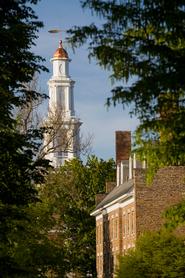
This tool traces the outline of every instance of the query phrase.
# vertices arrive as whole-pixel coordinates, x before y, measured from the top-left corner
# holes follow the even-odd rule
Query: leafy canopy
[[[46,184],[42,192],[41,198],[46,203],[50,204],[51,210],[56,219],[55,230],[59,240],[63,242],[62,247],[65,255],[66,267],[66,271],[81,275],[80,277],[86,277],[87,273],[91,273],[95,278],[96,274],[95,260],[96,256],[95,248],[96,244],[95,227],[95,219],[89,215],[95,207],[95,196],[96,194],[104,191],[105,183],[107,181],[115,181],[115,164],[113,160],[104,161],[93,156],[88,158],[87,162],[84,165],[80,160],[74,159],[68,162],[59,169],[53,172],[48,176]]]
[[[149,1],[137,0],[130,1],[126,0],[119,1],[115,0],[104,1],[100,0],[84,0],[81,7],[91,10],[93,15],[100,18],[97,24],[93,23],[89,26],[75,27],[69,31],[69,41],[75,49],[84,43],[88,43],[90,57],[94,57],[103,68],[111,70],[113,79],[119,82],[120,86],[115,86],[112,90],[112,95],[108,100],[108,104],[114,104],[121,103],[124,107],[128,105],[130,108],[130,113],[135,115],[140,119],[140,124],[136,132],[136,144],[141,157],[147,159],[148,164],[152,174],[160,167],[167,165],[184,165],[185,161],[185,148],[184,144],[185,136],[184,120],[185,116],[185,82],[184,77],[185,71],[183,66],[185,59],[185,2],[180,0],[171,1],[147,0]]]
[[[38,201],[37,189],[34,185],[43,181],[48,163],[44,160],[36,160],[36,154],[39,146],[38,139],[43,136],[40,130],[29,129],[26,134],[21,134],[18,128],[14,115],[15,110],[31,99],[37,99],[39,96],[44,98],[45,96],[33,90],[27,90],[26,83],[31,81],[35,72],[39,72],[47,69],[41,64],[43,59],[31,52],[31,48],[34,44],[39,28],[43,26],[35,14],[32,6],[39,1],[33,0],[2,0],[0,3],[0,43],[0,108],[0,277],[36,277],[36,272],[31,276],[30,267],[34,268],[33,264],[29,261],[30,265],[29,269],[24,267],[20,257],[21,253],[25,255],[30,242],[23,239],[28,238],[29,232],[26,228],[31,220],[29,214],[26,210],[31,204]],[[26,256],[27,259],[32,257]]]
[[[135,250],[131,250],[124,256],[120,257],[120,264],[116,272],[116,278],[130,278],[134,277],[138,278],[157,277],[169,277],[177,278],[184,277],[185,273],[185,254],[184,239],[176,237],[176,236],[166,230],[158,232],[145,234],[137,242]]]

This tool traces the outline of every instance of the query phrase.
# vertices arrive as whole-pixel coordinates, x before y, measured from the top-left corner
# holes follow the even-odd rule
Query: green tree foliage
[[[171,207],[166,211],[165,212],[165,217],[166,221],[165,226],[168,228],[172,229],[172,230],[181,226],[184,226],[185,224],[185,200],[183,200],[183,201]]]
[[[140,124],[136,132],[136,143],[139,150],[139,154],[147,160],[151,174],[164,165],[174,165],[185,164],[185,128],[184,124],[185,114],[185,71],[183,65],[185,61],[185,1],[178,0],[170,1],[166,0],[162,1],[156,0],[143,1],[135,0],[131,1],[127,0],[111,0],[107,1],[97,0],[82,0],[82,7],[91,10],[93,15],[99,16],[98,23],[87,26],[79,27],[75,27],[69,31],[70,35],[69,41],[74,48],[87,42],[89,46],[90,57],[94,57],[98,62],[100,66],[112,71],[112,78],[121,84],[112,88],[112,96],[108,100],[108,104],[112,103],[115,104],[120,103],[124,106],[130,106],[130,112],[139,118]]]
[[[41,278],[51,277],[47,275],[51,273],[57,277],[64,277],[66,269],[64,254],[61,243],[55,237],[51,237],[50,232],[53,228],[56,222],[51,213],[50,205],[43,201],[35,203],[24,209],[24,217],[23,215],[23,208],[21,212],[22,219],[8,219],[9,228],[8,239],[11,240],[11,244],[7,244],[7,242],[1,242],[1,251],[4,251],[5,258],[1,257],[0,266],[0,277],[30,278],[43,277]],[[9,258],[9,270],[7,264],[3,259]],[[9,257],[8,258],[6,252],[8,253]]]
[[[14,117],[14,111],[22,105],[33,99],[44,96],[35,91],[27,90],[25,84],[32,80],[34,73],[47,69],[41,65],[42,58],[33,54],[31,49],[37,36],[37,33],[42,24],[37,18],[32,8],[38,1],[36,0],[1,0],[0,5],[0,104],[0,200],[0,277],[38,277],[35,273],[31,276],[30,270],[23,267],[23,261],[26,260],[25,255],[28,250],[29,238],[30,216],[27,211],[28,206],[38,200],[37,192],[35,184],[42,182],[46,167],[49,162],[35,159],[36,153],[39,146],[38,141],[42,136],[41,131],[30,128],[25,134],[21,134],[17,127]],[[23,247],[23,242],[28,244]],[[22,252],[22,258],[19,257]],[[30,268],[32,265],[30,260]]]
[[[184,239],[176,237],[171,233],[164,230],[159,232],[153,233],[149,233],[142,236],[137,242],[135,250],[131,250],[124,256],[120,258],[120,263],[119,267],[116,272],[116,277],[119,278],[149,278],[160,278],[164,277],[169,278],[175,278],[185,277],[185,252]]]
[[[138,155],[147,160],[150,179],[157,169],[166,165],[185,165],[185,127],[184,123],[185,115],[185,71],[183,66],[185,59],[185,1],[178,0],[170,1],[149,0],[145,1],[139,0],[108,0],[82,0],[82,7],[92,10],[92,14],[99,17],[98,23],[80,27],[75,27],[69,31],[70,35],[69,41],[74,48],[88,42],[90,56],[95,58],[101,67],[112,71],[112,79],[119,82],[112,90],[112,95],[108,100],[108,105],[121,103],[124,107],[129,105],[131,115],[136,115],[141,122],[137,129],[135,138]],[[177,238],[172,233],[162,232],[145,235],[136,243],[136,248],[120,259],[120,267],[116,275],[121,278],[146,277],[185,277],[185,254],[184,239]],[[185,217],[184,208],[184,202],[166,212],[168,226],[175,227],[184,222]]]
[[[74,273],[80,277],[85,277],[89,271],[95,278],[96,274],[95,259],[96,255],[95,248],[96,244],[95,229],[95,220],[90,215],[95,206],[95,195],[100,192],[104,191],[106,181],[115,181],[115,165],[114,160],[104,161],[93,156],[88,158],[87,162],[84,164],[80,161],[76,159],[68,162],[58,170],[52,171],[50,175],[48,176],[46,184],[42,191],[41,198],[45,203],[49,203],[51,208],[52,214],[56,222],[53,228],[54,233],[61,243],[64,251],[66,271]]]

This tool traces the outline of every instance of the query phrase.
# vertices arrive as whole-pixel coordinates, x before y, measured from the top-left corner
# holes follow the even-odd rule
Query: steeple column
[[[48,82],[49,90],[49,110],[54,112],[58,110],[61,114],[62,126],[63,126],[62,130],[57,130],[56,138],[53,139],[52,145],[55,146],[57,141],[57,148],[47,155],[47,158],[51,160],[54,167],[57,167],[63,164],[67,160],[78,157],[79,153],[79,147],[80,143],[79,138],[80,125],[83,123],[75,116],[74,103],[74,95],[73,91],[75,82],[70,78],[69,71],[69,64],[70,60],[66,51],[62,45],[62,41],[60,41],[59,47],[55,52],[53,57],[51,61],[53,65],[53,74],[51,78]],[[64,136],[64,131],[65,133],[67,129],[67,135]],[[63,142],[65,137],[66,142]]]

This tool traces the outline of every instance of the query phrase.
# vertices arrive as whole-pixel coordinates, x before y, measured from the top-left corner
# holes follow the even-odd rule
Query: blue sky
[[[83,122],[81,129],[81,131],[84,135],[89,133],[94,135],[94,137],[92,146],[94,154],[103,159],[107,159],[115,156],[115,130],[134,130],[136,126],[136,120],[129,117],[128,110],[124,110],[121,106],[112,107],[107,110],[105,106],[106,98],[110,96],[111,84],[109,77],[110,73],[106,72],[97,65],[96,61],[89,62],[88,55],[87,45],[76,50],[75,53],[64,43],[66,49],[69,55],[72,60],[70,64],[70,74],[72,78],[76,82],[74,90],[75,98],[75,105],[76,115],[80,117]],[[60,34],[54,35],[48,33],[48,30],[55,28],[66,30],[75,25],[79,26],[93,22],[95,18],[91,16],[90,11],[83,11],[78,0],[42,0],[34,9],[39,17],[44,23],[44,28],[40,30],[39,35],[34,51],[46,59],[45,65],[47,66],[50,72],[41,74],[40,79],[41,87],[47,94],[48,92],[47,82],[51,76],[52,64],[51,66],[50,59],[58,46],[58,42],[60,38]],[[65,31],[62,35],[62,38],[65,42]]]

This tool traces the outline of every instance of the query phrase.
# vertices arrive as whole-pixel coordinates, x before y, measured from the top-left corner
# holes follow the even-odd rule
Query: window
[[[55,152],[54,155],[56,157],[68,157],[68,152],[57,151],[59,152]]]
[[[132,211],[131,214],[132,215],[131,220],[131,232],[133,235],[134,231],[134,211]]]
[[[100,261],[99,259],[100,267],[99,265],[100,273],[104,272],[103,271],[103,256],[100,256]]]
[[[127,224],[128,230],[128,236],[130,234],[131,222],[131,213],[129,211],[127,219],[128,221],[128,226]]]
[[[113,219],[110,219],[109,223],[109,227],[110,239],[111,241],[113,238]]]
[[[99,256],[97,256],[97,263],[96,261],[97,268],[97,272],[99,272]]]
[[[66,106],[65,100],[66,102],[65,96],[65,92],[64,87],[60,86],[59,86],[57,87],[56,88],[56,92],[57,102],[57,106],[61,108],[63,110],[65,110]]]
[[[115,253],[113,256],[113,265],[114,271],[115,271],[117,263],[117,255]]]
[[[127,236],[126,235],[126,219],[125,214],[124,212],[122,219],[122,229],[123,237]]]
[[[118,237],[118,219],[116,219],[118,218],[114,219],[114,238],[117,239]]]
[[[99,242],[99,226],[97,226],[96,229],[96,244],[100,243]]]
[[[102,241],[102,225],[100,225],[99,228],[99,242],[101,245]]]
[[[125,214],[125,219],[124,230],[125,236],[127,236],[128,228],[128,215]]]

